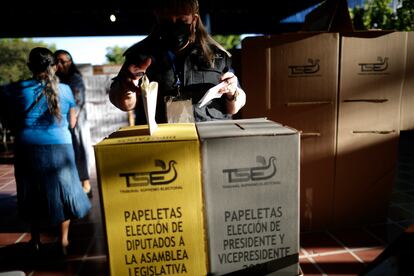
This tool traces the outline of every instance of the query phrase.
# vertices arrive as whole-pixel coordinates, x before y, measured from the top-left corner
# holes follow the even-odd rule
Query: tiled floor
[[[97,183],[95,173],[92,182],[95,194],[92,200],[93,207],[89,215],[81,220],[73,221],[70,228],[70,234],[71,246],[67,257],[62,257],[55,245],[58,229],[51,229],[42,235],[44,246],[39,254],[34,254],[29,250],[28,241],[31,237],[28,233],[28,227],[17,218],[15,182],[13,172],[13,164],[0,164],[0,272],[18,270],[32,276],[48,275],[94,275],[103,276],[108,275],[107,259],[100,207],[100,203],[97,191]],[[358,229],[302,233],[300,239],[300,266],[305,276],[322,275],[357,275],[365,268],[393,241],[414,221],[414,134],[409,133],[401,135],[398,170],[390,206],[389,219],[386,224],[372,225]]]

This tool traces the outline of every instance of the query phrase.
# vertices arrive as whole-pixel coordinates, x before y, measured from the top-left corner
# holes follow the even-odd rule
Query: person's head
[[[55,51],[54,55],[56,60],[57,68],[57,74],[59,77],[72,75],[72,74],[76,73],[80,73],[75,64],[71,55],[68,51],[62,49],[58,49],[60,50]]]
[[[166,46],[169,49],[177,52],[183,49],[190,43],[195,41],[197,32],[196,33],[196,28],[202,25],[199,14],[198,0],[157,0],[154,4],[154,13],[158,24],[158,28],[160,39]]]
[[[55,63],[55,59],[53,53],[49,49],[42,47],[35,47],[30,51],[27,65],[28,67],[35,77],[43,78],[47,75],[54,75],[56,70]]]
[[[159,37],[166,47],[173,51],[178,52],[185,48],[192,43],[199,45],[202,49],[203,55],[209,64],[213,58],[213,53],[210,45],[212,44],[228,53],[228,52],[209,35],[201,19],[198,0],[155,0],[153,9],[157,22],[157,29]]]
[[[58,93],[58,87],[59,81],[56,75],[56,64],[53,52],[46,48],[42,47],[34,47],[30,52],[27,65],[32,72],[35,79],[44,84],[43,91],[47,99],[48,107],[49,111],[59,120],[61,120],[60,108],[59,104]]]

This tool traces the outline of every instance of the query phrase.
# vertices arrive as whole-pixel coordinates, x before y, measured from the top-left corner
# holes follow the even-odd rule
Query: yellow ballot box
[[[94,146],[97,169],[98,181],[108,248],[110,275],[207,275],[206,239],[204,231],[200,156],[199,142],[194,124],[160,124],[153,135],[149,135],[148,125],[121,128]]]

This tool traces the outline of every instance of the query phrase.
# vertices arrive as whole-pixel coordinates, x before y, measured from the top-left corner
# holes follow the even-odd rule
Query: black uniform
[[[214,99],[200,109],[197,104],[204,95],[208,89],[216,85],[220,82],[221,75],[230,69],[231,63],[230,57],[224,51],[212,45],[215,55],[213,68],[203,59],[200,49],[195,45],[191,45],[182,51],[178,57],[171,52],[164,48],[162,43],[155,38],[151,37],[147,37],[146,39],[132,46],[126,51],[125,56],[126,60],[124,66],[131,64],[140,64],[146,57],[151,57],[152,61],[146,72],[149,80],[158,82],[158,91],[156,117],[157,123],[167,123],[164,99],[167,96],[177,96],[179,93],[182,98],[192,98],[195,121],[202,121],[232,119],[231,115],[227,114],[227,110],[225,97]],[[137,97],[136,112],[136,124],[146,124],[146,119],[143,104],[141,97]]]

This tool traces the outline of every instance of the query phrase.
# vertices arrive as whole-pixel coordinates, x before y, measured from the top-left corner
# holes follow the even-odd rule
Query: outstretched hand
[[[145,73],[147,69],[151,64],[152,61],[150,57],[148,57],[140,64],[130,64],[127,69],[129,69],[128,70],[134,78],[135,79],[140,79]]]
[[[114,80],[111,85],[109,92],[109,97],[111,102],[118,108],[124,111],[129,111],[135,108],[136,103],[137,99],[137,95],[140,95],[141,91],[139,84],[139,81],[145,73],[147,69],[151,64],[152,60],[148,57],[140,64],[128,64],[124,63],[118,75]]]
[[[122,81],[122,86],[123,84],[125,90],[128,91],[139,92],[139,87],[138,83],[139,81],[145,73],[147,69],[151,64],[152,61],[150,57],[148,57],[140,64],[129,64],[126,68],[122,68],[119,75],[121,77]]]

